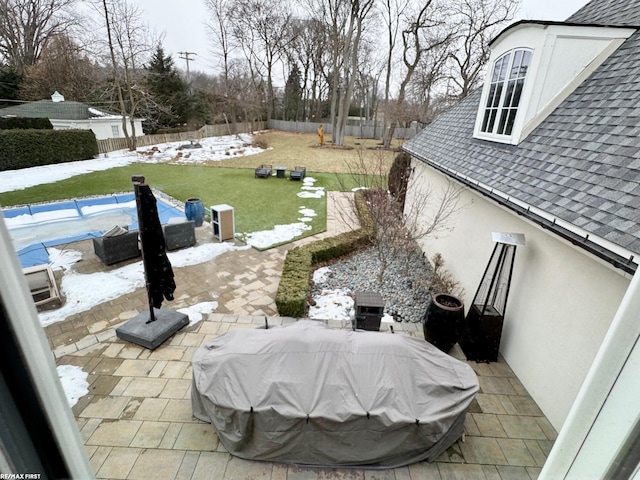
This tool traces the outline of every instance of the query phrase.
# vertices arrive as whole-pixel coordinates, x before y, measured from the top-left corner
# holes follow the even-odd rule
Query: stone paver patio
[[[72,409],[97,478],[115,479],[263,479],[267,480],[364,479],[412,480],[435,479],[533,479],[537,477],[556,436],[555,431],[505,362],[486,364],[469,363],[479,377],[481,389],[466,420],[466,436],[433,463],[421,463],[389,470],[312,468],[243,460],[228,454],[218,440],[213,427],[192,417],[190,401],[191,360],[196,348],[212,337],[237,328],[254,328],[269,317],[269,324],[281,324],[297,320],[277,316],[274,300],[285,255],[291,244],[262,252],[252,249],[229,252],[203,264],[175,269],[177,289],[175,297],[166,307],[176,309],[207,301],[218,301],[218,309],[200,322],[183,329],[153,352],[115,337],[115,327],[147,308],[146,290],[142,289],[45,328],[58,365],[77,365],[89,374],[89,391]],[[83,261],[77,265],[81,272],[108,271],[93,254],[91,242],[79,242],[69,247],[83,252]],[[354,223],[343,219],[334,203],[344,199],[329,196],[328,235],[335,235]],[[396,323],[393,330],[422,338],[421,325]],[[211,241],[211,232],[206,225],[197,229],[198,243]],[[333,328],[351,328],[347,322],[327,321]],[[463,361],[464,356],[457,346],[450,354]]]

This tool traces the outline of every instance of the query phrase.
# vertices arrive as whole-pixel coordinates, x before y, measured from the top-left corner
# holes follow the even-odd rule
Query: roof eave
[[[534,20],[520,20],[508,26],[501,31],[490,41],[489,46],[493,46],[499,39],[511,31],[524,25],[538,25],[542,27],[553,26],[586,27],[607,28],[630,29],[640,29],[640,25],[613,25],[589,23],[564,22],[560,21]]]
[[[510,210],[567,241],[628,274],[632,275],[636,272],[638,265],[634,255],[630,254],[628,258],[594,241],[589,234],[583,236],[557,222],[557,218],[551,219],[537,213],[529,206],[524,206],[510,197],[487,187],[464,176],[453,170],[441,165],[413,152],[400,147],[407,153],[442,173]]]

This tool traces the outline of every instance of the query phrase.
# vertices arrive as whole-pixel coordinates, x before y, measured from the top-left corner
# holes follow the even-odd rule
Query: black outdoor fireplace
[[[382,317],[384,312],[384,301],[380,294],[372,292],[356,292],[354,301],[355,315],[355,323],[354,328],[372,331],[379,331]]]

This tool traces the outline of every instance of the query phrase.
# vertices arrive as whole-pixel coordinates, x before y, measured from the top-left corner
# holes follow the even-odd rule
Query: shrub
[[[369,243],[373,235],[373,223],[361,190],[355,193],[354,199],[361,225],[361,229],[343,233],[334,237],[324,239],[299,247],[289,250],[285,259],[281,280],[276,295],[276,303],[279,315],[297,318],[305,317],[308,297],[310,293],[310,282],[314,264],[335,259],[352,252]]]
[[[95,135],[91,130],[42,130],[31,129],[27,130],[0,130],[0,171],[16,169],[88,159],[96,157],[99,153]]]
[[[403,152],[396,155],[389,172],[388,184],[390,193],[398,202],[403,210],[408,185],[409,173],[411,162],[411,156],[405,152]]]
[[[15,129],[53,129],[53,126],[48,118],[37,118],[15,117],[8,118],[0,118],[0,129],[4,130]]]
[[[264,136],[257,136],[259,137],[255,137],[251,145],[252,146],[256,148],[265,149],[265,150],[269,148],[269,146],[267,140]]]
[[[463,296],[464,290],[460,287],[460,283],[453,276],[449,271],[444,268],[445,262],[441,254],[436,252],[431,259],[433,270],[430,282],[429,289],[432,293],[445,293],[458,296]]]

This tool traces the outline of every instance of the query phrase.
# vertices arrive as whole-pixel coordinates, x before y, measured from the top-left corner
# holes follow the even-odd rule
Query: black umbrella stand
[[[118,338],[137,344],[149,349],[155,349],[179,330],[188,324],[189,320],[187,315],[167,308],[161,308],[163,297],[171,301],[175,287],[172,268],[166,256],[164,239],[155,204],[155,198],[145,181],[145,176],[136,175],[132,177],[137,209],[142,257],[145,274],[145,282],[150,309],[139,314],[116,329],[116,334]]]

